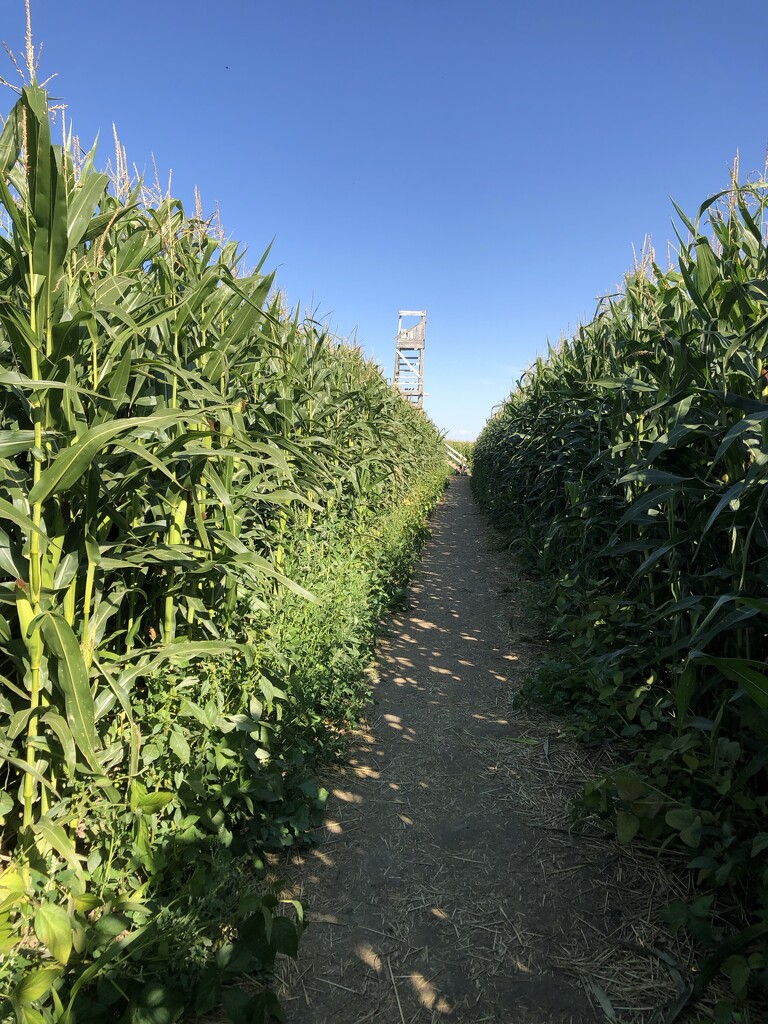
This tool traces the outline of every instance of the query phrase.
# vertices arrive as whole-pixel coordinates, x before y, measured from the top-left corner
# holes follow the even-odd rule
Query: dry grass
[[[459,630],[424,609],[434,586],[446,587],[439,573],[426,571],[414,596],[415,608],[382,648],[377,701],[366,726],[352,736],[347,761],[330,770],[322,782],[333,795],[319,845],[282,863],[287,896],[305,899],[311,924],[297,962],[279,966],[280,989],[291,1023],[309,1021],[481,1024],[580,1024],[589,1020],[636,1024],[683,1024],[711,1020],[710,1008],[728,993],[715,983],[705,1004],[674,1014],[695,975],[697,956],[686,936],[671,934],[660,917],[665,905],[693,895],[683,858],[657,853],[637,843],[625,849],[596,822],[574,823],[570,802],[586,782],[610,768],[611,751],[585,748],[566,735],[559,720],[518,710],[513,693],[540,650],[508,633],[509,605],[496,601],[478,611],[506,640],[502,674],[498,646],[451,661],[450,646],[481,634],[462,623]],[[480,566],[484,586],[498,552]],[[523,581],[515,580],[516,600],[524,602]],[[497,592],[511,580],[496,574]],[[746,1015],[744,1024],[759,1024],[759,1017]],[[534,995],[515,1003],[528,990]]]

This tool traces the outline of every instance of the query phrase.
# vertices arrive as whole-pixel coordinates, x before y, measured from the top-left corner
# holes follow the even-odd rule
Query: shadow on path
[[[357,734],[345,764],[324,781],[332,792],[324,836],[317,849],[293,858],[292,887],[308,907],[309,927],[301,943],[298,963],[287,970],[284,998],[290,1024],[363,1024],[366,1020],[400,1024],[433,1021],[518,1024],[585,1024],[596,1019],[580,987],[555,967],[553,953],[570,940],[592,898],[593,869],[576,846],[531,817],[531,768],[523,755],[531,742],[524,719],[510,713],[510,695],[525,669],[526,652],[509,633],[510,598],[504,596],[503,556],[488,549],[486,526],[472,503],[468,479],[456,477],[436,513],[418,576],[411,589],[411,611],[391,621],[389,637],[380,645],[375,701],[367,730]]]

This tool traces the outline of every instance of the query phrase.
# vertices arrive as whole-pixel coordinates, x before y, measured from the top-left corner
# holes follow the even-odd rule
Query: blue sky
[[[40,75],[58,74],[49,89],[66,101],[76,130],[85,144],[100,133],[101,163],[111,157],[113,121],[132,162],[145,169],[155,157],[163,179],[173,169],[173,189],[191,211],[193,188],[198,184],[208,211],[218,199],[225,230],[246,245],[253,263],[275,237],[269,261],[290,301],[315,310],[342,336],[357,331],[358,342],[391,376],[398,309],[427,309],[426,410],[454,438],[473,437],[531,359],[593,312],[598,295],[613,290],[650,234],[664,266],[675,200],[688,213],[728,182],[728,168],[739,148],[742,173],[763,172],[768,138],[768,77],[765,70],[767,0],[745,0],[730,7],[707,0],[646,0],[641,4],[594,0],[524,3],[508,0],[169,0],[115,4],[94,0],[32,0],[35,39],[44,44]],[[23,49],[24,0],[0,0],[0,37],[17,53]],[[19,82],[10,61],[0,59],[0,75]],[[6,111],[14,96],[4,89]]]

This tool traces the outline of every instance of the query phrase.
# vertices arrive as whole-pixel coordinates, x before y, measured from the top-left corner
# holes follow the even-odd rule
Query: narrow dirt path
[[[626,881],[612,844],[569,834],[566,799],[574,786],[572,766],[584,759],[550,722],[533,722],[514,710],[511,698],[533,652],[514,631],[516,593],[513,572],[503,553],[489,549],[488,529],[473,505],[467,478],[455,478],[433,520],[433,532],[411,591],[411,610],[391,621],[390,638],[381,643],[375,698],[367,730],[358,733],[345,761],[324,782],[332,792],[324,834],[317,848],[292,859],[289,890],[306,904],[310,925],[302,940],[298,960],[282,979],[289,1024],[414,1024],[431,1021],[513,1024],[585,1024],[599,1019],[578,982],[557,964],[571,962],[573,949],[585,950],[590,930],[601,936],[616,930]]]

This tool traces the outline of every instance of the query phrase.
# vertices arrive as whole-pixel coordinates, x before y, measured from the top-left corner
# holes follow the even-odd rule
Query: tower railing
[[[396,338],[396,350],[393,383],[400,390],[401,394],[419,408],[423,408],[424,388],[423,378],[426,323],[426,311],[400,310],[398,316],[398,332]],[[420,317],[419,322],[409,327],[403,327],[403,318]]]

